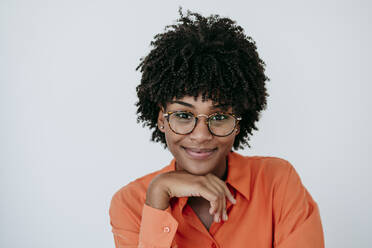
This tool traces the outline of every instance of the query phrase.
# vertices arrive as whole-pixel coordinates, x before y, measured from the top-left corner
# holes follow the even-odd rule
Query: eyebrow
[[[195,108],[195,106],[189,103],[184,102],[182,101],[177,100],[173,101],[170,101],[170,103],[174,103],[182,105],[187,107],[194,108]],[[218,105],[214,105],[209,108],[211,109],[215,109],[220,108],[226,110],[229,106],[230,105],[219,104]]]

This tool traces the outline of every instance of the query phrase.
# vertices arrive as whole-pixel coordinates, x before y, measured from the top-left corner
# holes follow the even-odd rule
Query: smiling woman
[[[238,131],[236,117],[230,114],[232,111],[231,106],[226,113],[219,108],[215,106],[211,100],[207,100],[203,101],[201,96],[196,97],[187,96],[167,104],[166,109],[159,111],[158,125],[165,128],[159,128],[165,135],[166,143],[168,148],[177,161],[176,166],[177,170],[185,170],[195,175],[204,175],[212,173],[221,178],[226,169],[226,158],[231,149]],[[227,119],[221,120],[217,120],[224,117]],[[165,112],[169,113],[164,116]],[[214,133],[217,132],[218,136]]]
[[[154,47],[141,63],[142,80],[137,89],[138,98],[137,107],[138,120],[153,130],[152,140],[163,144],[172,154],[174,158],[168,166],[138,179],[121,188],[112,198],[110,216],[116,247],[221,247],[290,248],[294,247],[313,248],[324,247],[323,233],[318,206],[304,186],[294,167],[286,160],[274,157],[242,156],[232,150],[242,148],[247,145],[260,113],[266,106],[266,90],[265,83],[268,79],[264,72],[264,62],[259,58],[254,41],[243,33],[243,29],[230,19],[213,15],[206,18],[196,13],[188,12],[184,17],[180,9],[181,18],[164,33],[155,36]]]

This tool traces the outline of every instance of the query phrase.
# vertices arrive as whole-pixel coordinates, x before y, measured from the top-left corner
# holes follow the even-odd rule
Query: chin
[[[199,162],[201,161],[193,161],[191,162],[186,162],[187,164],[187,166],[183,166],[182,168],[188,172],[192,174],[197,175],[203,176],[207,174],[212,172],[214,169],[214,167],[209,165],[204,165],[206,164]]]
[[[180,161],[180,167],[190,173],[196,175],[205,175],[214,171],[218,165],[217,161],[219,160],[215,159],[219,156],[216,156],[217,154],[213,154],[216,155],[205,159],[194,159],[187,156],[182,156],[179,161]]]

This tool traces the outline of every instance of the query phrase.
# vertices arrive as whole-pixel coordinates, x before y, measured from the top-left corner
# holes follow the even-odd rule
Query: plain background
[[[252,147],[239,152],[245,155],[277,156],[289,160],[299,173],[305,186],[319,205],[327,247],[371,247],[370,230],[372,221],[371,176],[371,81],[372,36],[371,1],[327,1],[323,0],[301,1],[132,1],[98,0],[35,1],[1,0],[0,7],[0,189],[1,194],[0,217],[0,247],[70,248],[79,247],[114,247],[108,212],[111,197],[118,189],[136,178],[161,168],[169,163],[172,155],[158,144],[150,142],[150,132],[136,123],[135,88],[140,80],[140,73],[135,70],[140,58],[149,52],[151,38],[177,19],[179,6],[205,15],[218,14],[232,18],[256,41],[259,53],[267,65],[266,71],[271,80],[267,85],[269,93],[268,105],[250,142]]]

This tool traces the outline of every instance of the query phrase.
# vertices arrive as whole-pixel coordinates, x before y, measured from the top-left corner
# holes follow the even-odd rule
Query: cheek
[[[234,136],[228,137],[226,137],[220,140],[220,145],[224,147],[225,149],[223,150],[227,150],[229,151],[231,150],[234,143],[235,138],[235,134]]]
[[[166,130],[165,133],[165,137],[167,145],[171,151],[175,144],[176,144],[182,140],[183,136],[181,135],[174,134],[172,131]]]

